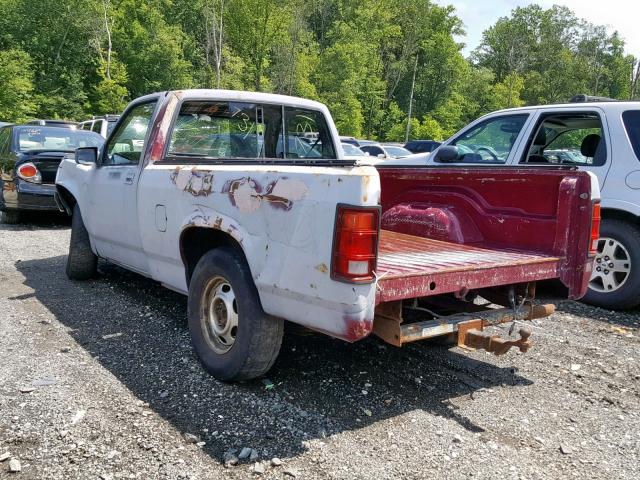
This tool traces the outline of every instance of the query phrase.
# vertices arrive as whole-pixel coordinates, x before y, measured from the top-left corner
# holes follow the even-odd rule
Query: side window
[[[374,146],[364,146],[360,148],[364,151],[364,152],[369,153],[370,156],[372,156],[376,157],[377,155],[384,154],[384,152],[380,147]]]
[[[482,122],[463,133],[450,144],[458,147],[460,157],[458,161],[472,163],[505,163],[528,117],[528,114],[516,114],[489,119]]]
[[[631,111],[626,111],[622,114],[623,122],[632,146],[638,160],[640,160],[640,110],[635,110]]]
[[[566,113],[562,112],[546,114],[540,119],[531,139],[530,137],[526,156],[521,163],[546,164],[588,165],[599,166],[606,162],[607,153],[606,144],[603,134],[602,123],[598,114],[594,112],[580,112]]]
[[[99,133],[101,132],[101,129],[103,120],[96,120],[93,125],[91,130],[94,132]]]
[[[329,130],[322,112],[316,111],[289,107],[285,107],[285,133],[286,141],[284,147],[283,158],[302,158],[335,159],[336,155]]]
[[[157,102],[155,101],[135,106],[128,114],[108,143],[106,147],[106,157],[104,163],[106,165],[127,165],[138,164],[144,147],[144,142],[153,114]]]

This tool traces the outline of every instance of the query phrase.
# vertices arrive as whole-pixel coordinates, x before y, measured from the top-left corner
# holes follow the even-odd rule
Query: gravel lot
[[[639,311],[619,313],[563,301],[554,317],[533,322],[535,346],[525,356],[514,352],[502,357],[421,343],[398,350],[372,338],[352,346],[323,336],[287,334],[279,360],[266,379],[231,385],[219,382],[204,373],[191,349],[186,324],[186,299],[148,280],[105,263],[97,280],[83,283],[70,282],[63,273],[70,230],[66,220],[55,219],[15,226],[0,225],[0,460],[0,478],[42,479],[195,478],[367,478],[541,478],[637,479],[640,474],[640,374]],[[225,465],[225,459],[248,455],[236,465]],[[20,462],[21,473],[8,472]],[[281,460],[281,465],[272,465],[273,456]]]

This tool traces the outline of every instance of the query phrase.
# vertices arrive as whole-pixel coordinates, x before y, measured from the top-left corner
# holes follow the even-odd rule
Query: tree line
[[[622,99],[637,99],[640,95],[638,58],[625,53],[624,40],[616,33],[578,18],[567,7],[555,6],[545,9],[535,4],[515,9],[484,32],[480,45],[466,58],[462,53],[464,46],[456,40],[465,30],[453,7],[438,6],[429,0],[37,0],[0,0],[0,121],[22,121],[32,117],[82,120],[92,114],[119,113],[131,99],[154,91],[193,88],[222,88],[272,92],[318,99],[329,106],[341,134],[400,142],[406,137],[443,139],[481,114],[500,108],[565,101],[577,92]]]

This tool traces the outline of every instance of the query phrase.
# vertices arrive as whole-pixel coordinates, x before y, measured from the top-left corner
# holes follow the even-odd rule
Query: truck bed
[[[530,253],[485,248],[420,237],[386,230],[381,230],[377,270],[378,286],[376,301],[378,303],[402,299],[428,296],[458,291],[463,284],[468,290],[506,284],[548,279],[557,277],[560,258]]]
[[[592,200],[590,194],[591,180],[587,173],[565,168],[534,169],[481,167],[471,168],[420,168],[390,165],[377,167],[380,174],[382,215],[376,276],[378,280],[377,303],[457,292],[558,278],[567,286],[569,298],[579,298],[584,294],[591,271],[591,259],[588,254],[591,231]]]

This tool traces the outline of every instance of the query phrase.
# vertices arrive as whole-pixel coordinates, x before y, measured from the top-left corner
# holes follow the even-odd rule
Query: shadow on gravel
[[[421,410],[455,421],[470,431],[478,432],[484,429],[457,412],[450,400],[459,396],[458,401],[473,401],[473,396],[481,389],[499,385],[523,386],[532,383],[513,370],[478,361],[442,347],[420,343],[399,350],[372,338],[352,345],[320,335],[287,335],[278,361],[266,379],[239,384],[225,384],[214,379],[202,369],[191,348],[186,322],[186,298],[144,278],[109,264],[101,264],[100,278],[87,282],[72,283],[64,275],[65,256],[16,263],[16,267],[24,276],[26,285],[34,289],[37,299],[65,325],[77,342],[139,398],[181,431],[196,434],[207,442],[204,451],[221,461],[224,451],[245,446],[257,449],[263,456],[292,457],[304,451],[303,441],[361,428],[383,419]]]
[[[49,229],[54,228],[58,228],[62,229],[71,227],[71,218],[65,214],[53,212],[22,212],[21,215],[20,223],[13,225],[5,224],[0,220],[0,231],[4,230],[13,231],[22,231],[35,230],[41,228],[45,228]]]

